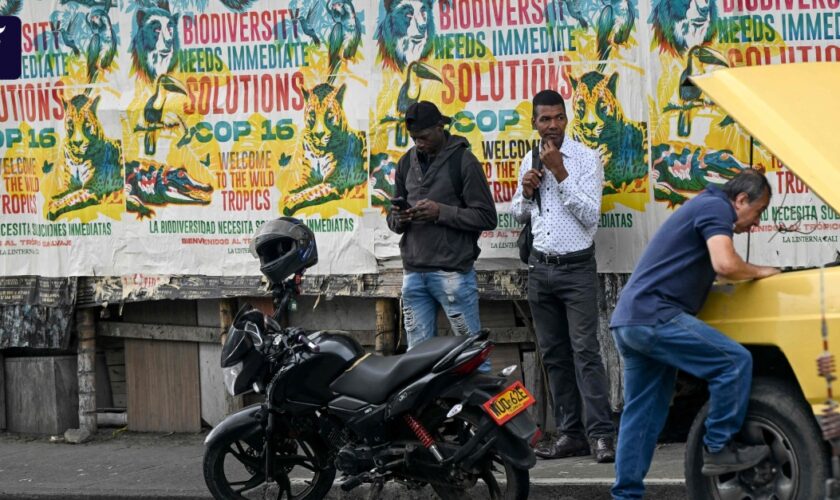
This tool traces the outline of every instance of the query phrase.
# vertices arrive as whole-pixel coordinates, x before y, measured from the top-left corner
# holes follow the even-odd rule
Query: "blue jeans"
[[[443,271],[425,272],[404,272],[402,292],[404,324],[407,331],[408,350],[437,334],[437,305],[441,305],[448,319],[454,335],[476,335],[480,329],[478,290],[475,271],[472,269],[464,273]],[[489,372],[491,368],[489,359],[479,367],[479,372]]]
[[[752,357],[745,348],[691,315],[682,313],[665,323],[647,326],[632,326],[613,328],[612,332],[618,349],[624,362],[624,407],[620,424],[616,463],[616,481],[611,490],[615,499],[642,498],[644,491],[643,480],[649,469],[657,440],[666,420],[678,369],[709,382],[710,408],[705,424],[704,442],[709,451],[716,452],[723,448],[741,428],[746,414],[752,379]]]

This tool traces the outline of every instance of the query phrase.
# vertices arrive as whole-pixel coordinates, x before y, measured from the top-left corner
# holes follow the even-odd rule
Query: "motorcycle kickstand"
[[[385,479],[377,479],[372,482],[370,488],[368,496],[368,500],[379,500],[382,496],[382,492],[384,488],[385,483]]]

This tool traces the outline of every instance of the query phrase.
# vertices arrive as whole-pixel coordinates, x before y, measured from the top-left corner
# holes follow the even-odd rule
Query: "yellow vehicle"
[[[701,475],[703,423],[706,407],[698,414],[689,433],[686,451],[686,478],[690,499],[780,499],[812,500],[835,497],[838,460],[832,457],[831,444],[823,435],[820,425],[830,385],[818,372],[816,360],[824,353],[824,329],[828,348],[840,349],[840,268],[837,261],[822,268],[791,271],[763,280],[716,287],[699,317],[748,348],[753,355],[754,379],[749,410],[740,438],[754,444],[768,444],[772,450],[769,459],[748,471],[708,478]],[[840,210],[840,154],[837,127],[833,122],[840,114],[840,63],[820,63],[741,68],[717,71],[695,79],[694,83],[768,148],[828,204]],[[840,443],[829,428],[826,436]]]

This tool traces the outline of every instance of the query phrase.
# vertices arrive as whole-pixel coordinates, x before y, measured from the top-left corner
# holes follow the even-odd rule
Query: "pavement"
[[[50,441],[49,437],[37,437],[0,433],[0,498],[5,499],[169,499],[211,499],[203,479],[202,468],[204,432],[195,434],[161,434],[133,433],[104,428],[89,442],[76,445]],[[531,499],[574,500],[609,499],[609,489],[614,477],[613,464],[597,464],[590,456],[547,461],[539,460],[531,472]],[[657,449],[647,482],[647,498],[665,500],[685,498],[683,464],[684,444],[663,444]],[[389,484],[380,497],[391,499],[426,499],[434,497],[430,489],[410,490],[399,484]],[[344,494],[337,486],[332,489],[328,499],[367,499],[367,485]]]

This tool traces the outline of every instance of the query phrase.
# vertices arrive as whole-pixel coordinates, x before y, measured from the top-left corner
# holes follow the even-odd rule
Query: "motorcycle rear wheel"
[[[443,485],[438,483],[430,485],[442,500],[459,500],[467,498],[478,498],[494,500],[526,500],[529,494],[529,470],[518,468],[504,459],[493,446],[476,465],[479,473],[472,476],[472,482],[475,486],[471,488]],[[476,408],[467,408],[452,418],[446,418],[445,414],[431,419],[431,425],[429,429],[437,441],[441,441],[457,448],[464,444],[479,426],[482,420],[489,417]],[[485,486],[479,486],[479,479]]]
[[[241,435],[223,436],[205,451],[203,469],[206,485],[216,500],[238,499],[275,498],[279,500],[319,500],[325,497],[332,486],[336,472],[334,468],[327,463],[327,453],[325,448],[319,441],[307,438],[289,439],[282,441],[275,453],[275,482],[271,484],[265,482],[264,465],[265,461],[262,455],[262,445],[258,448],[251,446]]]

